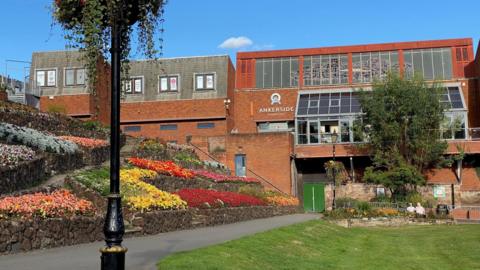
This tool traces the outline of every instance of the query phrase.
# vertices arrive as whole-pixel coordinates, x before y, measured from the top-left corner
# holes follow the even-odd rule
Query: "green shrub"
[[[378,196],[374,198],[370,201],[375,202],[391,202],[391,198],[387,196]]]
[[[88,188],[89,188],[98,192],[103,196],[107,196],[109,193],[109,168],[105,167],[94,169],[91,170],[83,171],[73,176],[73,180],[74,179]]]
[[[47,111],[51,113],[66,114],[66,107],[62,104],[52,104],[48,106]]]
[[[358,200],[348,197],[340,197],[342,198],[337,198],[335,201],[336,206],[340,208],[355,208],[359,202]]]
[[[356,204],[356,209],[361,212],[367,212],[367,213],[372,211],[372,206],[367,202],[366,202],[360,201],[362,202],[358,202],[357,206]]]

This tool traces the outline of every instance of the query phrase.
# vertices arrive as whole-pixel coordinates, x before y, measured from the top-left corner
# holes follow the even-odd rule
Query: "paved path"
[[[157,235],[126,239],[123,244],[129,249],[126,259],[126,269],[131,270],[154,269],[157,261],[161,258],[174,252],[189,250],[220,243],[230,240],[280,227],[315,219],[319,218],[319,215],[309,214],[298,214],[294,215],[284,216],[249,221],[213,227],[209,227],[192,230],[165,233]],[[89,269],[99,270],[100,254],[98,250],[104,244],[101,242],[36,251],[4,256],[0,256],[0,270],[8,270],[84,270]]]

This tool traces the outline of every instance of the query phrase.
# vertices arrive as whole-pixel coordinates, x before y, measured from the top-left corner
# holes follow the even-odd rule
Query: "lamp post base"
[[[124,270],[125,268],[125,255],[128,249],[121,246],[114,246],[110,247],[105,247],[100,249],[101,255],[101,270]]]

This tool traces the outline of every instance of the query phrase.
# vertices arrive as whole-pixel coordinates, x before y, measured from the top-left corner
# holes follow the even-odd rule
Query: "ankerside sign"
[[[282,106],[281,99],[281,95],[278,93],[273,93],[270,98],[271,103],[270,105],[272,106],[268,107],[263,107],[259,108],[259,113],[272,113],[289,112],[293,112],[295,107],[291,106]]]

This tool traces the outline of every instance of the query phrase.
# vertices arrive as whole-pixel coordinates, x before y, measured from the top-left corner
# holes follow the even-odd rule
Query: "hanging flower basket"
[[[146,19],[149,14],[157,15],[164,2],[163,0],[123,0],[124,5],[119,13],[111,12],[110,8],[114,7],[114,3],[120,3],[115,0],[55,0],[55,15],[57,20],[67,29],[71,29],[79,25],[85,17],[84,14],[87,4],[91,1],[99,8],[104,11],[101,14],[102,27],[107,27],[111,25],[112,19],[118,19],[123,21],[128,25],[132,25],[142,19]],[[116,18],[112,18],[113,15]]]

